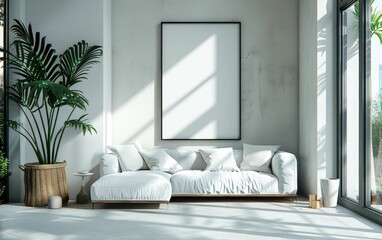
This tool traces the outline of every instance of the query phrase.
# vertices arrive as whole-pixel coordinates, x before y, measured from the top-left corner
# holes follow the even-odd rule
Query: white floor
[[[37,208],[25,207],[21,204],[12,204],[0,205],[0,239],[5,240],[20,239],[24,240],[75,239],[212,239],[231,239],[235,240],[244,239],[382,239],[382,227],[350,211],[339,206],[335,208],[323,208],[316,210],[308,208],[306,201],[290,202],[264,201],[212,201],[198,202],[173,202],[168,205],[143,204],[139,205],[96,205],[96,209],[92,210],[90,205],[80,205],[72,203],[61,209],[52,210],[44,208]]]

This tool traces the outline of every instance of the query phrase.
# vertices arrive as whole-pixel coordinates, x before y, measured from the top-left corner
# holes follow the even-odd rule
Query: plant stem
[[[27,108],[29,112],[29,115],[32,116],[33,122],[37,130],[37,131],[42,148],[43,154],[45,150],[45,149],[42,136],[40,129],[38,125],[38,122],[33,113],[31,109]],[[20,108],[23,112],[27,120],[31,130],[32,130],[33,135],[35,135],[34,133],[33,126],[28,117],[28,115],[25,111],[23,106],[19,103],[17,103]],[[37,155],[39,163],[44,163],[45,155],[41,155],[41,152],[39,150],[40,154]],[[34,145],[32,145],[32,148],[39,149],[38,146],[37,138],[35,136],[36,140],[34,141]],[[24,132],[29,132],[25,130],[27,129],[23,129],[26,131]]]
[[[42,144],[40,145],[44,146],[46,143],[47,137],[46,125],[43,117],[43,113],[41,112],[41,108],[39,108],[38,111],[38,115],[39,115],[42,127],[43,128],[44,138],[45,141],[43,141],[43,138],[42,140]],[[47,151],[48,146],[46,145],[46,150],[44,147],[44,155],[45,159],[44,160],[44,164],[49,164],[50,162],[48,161],[50,161],[47,155],[48,153],[48,149]],[[46,97],[44,96],[43,96],[44,98]]]
[[[47,135],[45,141],[46,139],[46,143],[47,155],[48,163],[52,163],[51,154],[51,140],[50,142],[51,136],[51,119],[49,117],[48,108],[48,104],[46,100],[46,96],[43,97],[44,101],[45,111],[46,119],[48,127],[48,130]]]

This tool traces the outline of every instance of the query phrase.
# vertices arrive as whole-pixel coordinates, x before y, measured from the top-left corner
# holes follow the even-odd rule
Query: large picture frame
[[[161,140],[241,140],[241,105],[240,101],[241,91],[241,22],[161,22],[161,91]]]

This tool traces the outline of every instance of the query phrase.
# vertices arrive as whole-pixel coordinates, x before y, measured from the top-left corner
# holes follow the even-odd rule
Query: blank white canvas
[[[240,139],[240,23],[162,23],[162,139]]]

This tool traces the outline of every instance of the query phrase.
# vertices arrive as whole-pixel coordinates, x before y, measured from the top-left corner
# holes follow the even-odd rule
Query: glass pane
[[[359,197],[359,40],[358,19],[355,6],[353,5],[342,12],[343,34],[342,42],[343,62],[343,80],[344,100],[343,104],[344,114],[344,123],[343,128],[345,140],[344,145],[345,157],[343,163],[344,165],[342,169],[344,178],[343,181],[343,196],[353,200],[358,201]]]
[[[371,1],[370,10],[370,35],[367,42],[369,46],[370,50],[368,57],[370,58],[370,66],[368,70],[370,71],[370,93],[371,103],[370,113],[371,129],[370,140],[372,152],[370,159],[369,170],[368,172],[370,181],[369,191],[371,195],[371,207],[382,210],[382,140],[381,142],[382,134],[382,59],[382,34],[377,31],[379,26],[382,26],[382,0]]]

